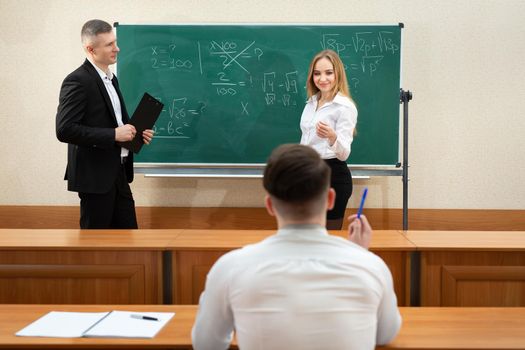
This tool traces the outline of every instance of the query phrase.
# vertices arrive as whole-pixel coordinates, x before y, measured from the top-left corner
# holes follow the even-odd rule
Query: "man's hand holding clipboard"
[[[152,129],[162,110],[164,105],[159,101],[147,93],[145,93],[138,105],[129,123],[135,127],[136,131],[135,137],[130,141],[118,143],[123,147],[126,148],[134,153],[138,153],[145,142],[142,136],[144,130]]]

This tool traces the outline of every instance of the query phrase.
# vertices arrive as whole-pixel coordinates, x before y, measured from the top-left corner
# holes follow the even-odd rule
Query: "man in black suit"
[[[136,130],[129,122],[128,114],[119,87],[117,79],[109,69],[109,65],[115,64],[119,50],[113,28],[106,22],[99,20],[90,20],[82,26],[81,36],[82,42],[87,58],[81,66],[65,78],[61,88],[56,120],[56,133],[59,140],[68,144],[68,160],[65,177],[68,182],[68,190],[78,192],[80,199],[80,228],[85,229],[106,229],[110,228],[125,229],[137,228],[135,205],[129,184],[133,179],[133,153],[120,146],[119,142],[131,141],[135,136]],[[141,135],[145,143],[149,144],[153,136],[153,130],[145,130]]]

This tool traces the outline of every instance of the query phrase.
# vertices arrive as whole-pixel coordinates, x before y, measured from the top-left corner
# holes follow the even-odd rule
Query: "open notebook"
[[[141,312],[115,311],[98,313],[88,312],[62,312],[52,311],[43,316],[16,333],[17,336],[54,337],[72,338],[79,337],[142,338],[153,338],[167,323],[175,314],[167,312]]]

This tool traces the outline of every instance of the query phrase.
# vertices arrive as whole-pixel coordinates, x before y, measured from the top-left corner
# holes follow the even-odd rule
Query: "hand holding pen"
[[[372,229],[366,217],[362,213],[368,189],[365,187],[361,200],[360,206],[357,213],[349,217],[348,220],[350,221],[349,230],[349,240],[357,244],[366,249],[370,248],[369,247],[372,233]]]

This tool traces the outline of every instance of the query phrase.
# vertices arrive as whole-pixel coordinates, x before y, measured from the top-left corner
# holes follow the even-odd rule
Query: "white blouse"
[[[336,158],[342,161],[346,161],[350,154],[353,137],[353,133],[357,123],[357,117],[358,113],[355,104],[347,97],[338,93],[331,102],[324,104],[321,108],[316,111],[317,105],[317,96],[315,95],[308,100],[302,114],[300,124],[302,135],[300,143],[304,145],[308,145],[312,147],[320,154],[321,158],[326,159]],[[321,138],[316,135],[316,123],[322,121],[336,131],[337,139],[331,147],[327,138]]]

